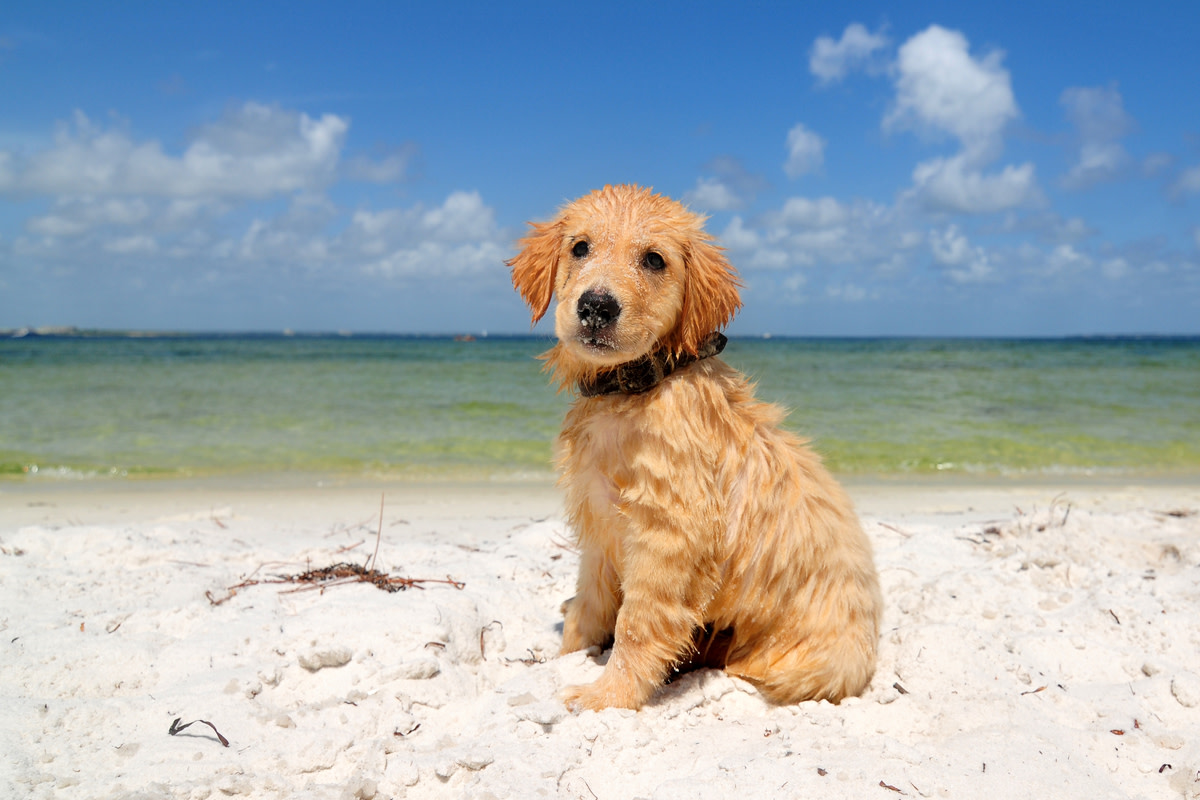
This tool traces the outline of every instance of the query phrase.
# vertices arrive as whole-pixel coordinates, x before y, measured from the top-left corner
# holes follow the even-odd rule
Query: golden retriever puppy
[[[758,686],[767,698],[780,704],[820,698],[835,701],[864,691],[874,672],[882,602],[870,545],[845,494],[802,440],[780,429],[782,409],[756,400],[748,380],[716,357],[726,342],[720,332],[740,306],[738,277],[697,216],[673,200],[636,186],[607,186],[566,205],[554,220],[533,225],[510,264],[514,284],[539,321],[556,295],[556,344],[544,357],[557,382],[580,395],[567,414],[556,448],[568,521],[574,530],[581,559],[576,595],[565,603],[562,653],[613,643],[610,658],[597,682],[567,689],[563,699],[572,710],[642,706],[676,669],[689,663],[719,667]]]

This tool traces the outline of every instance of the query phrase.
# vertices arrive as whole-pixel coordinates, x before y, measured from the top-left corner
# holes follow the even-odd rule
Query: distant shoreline
[[[34,326],[14,328],[0,328],[0,339],[215,339],[371,339],[480,341],[490,339],[502,341],[544,341],[552,343],[557,339],[552,335],[531,333],[451,332],[323,331],[285,330],[214,330],[210,331],[85,328],[73,326]],[[946,335],[933,334],[925,335],[843,335],[747,333],[730,333],[731,340],[824,341],[870,342],[874,341],[1019,342],[1053,342],[1200,341],[1200,333],[1090,333],[1036,336]]]
[[[110,339],[117,338],[140,339],[318,339],[337,339],[348,338],[373,339],[452,340],[468,342],[486,339],[507,340],[540,340],[553,341],[553,337],[531,334],[494,334],[485,332],[407,333],[381,332],[262,330],[264,331],[189,331],[81,328],[70,326],[43,326],[39,327],[0,328],[0,339]]]

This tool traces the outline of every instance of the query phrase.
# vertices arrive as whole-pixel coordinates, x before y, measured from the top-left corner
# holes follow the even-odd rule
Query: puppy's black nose
[[[583,326],[597,330],[605,328],[614,323],[619,316],[622,308],[616,298],[607,292],[589,289],[583,293],[579,299],[577,307],[577,314]]]

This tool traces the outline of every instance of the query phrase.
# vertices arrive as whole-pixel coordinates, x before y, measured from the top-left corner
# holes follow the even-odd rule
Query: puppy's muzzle
[[[603,332],[616,322],[621,312],[620,302],[608,292],[589,289],[580,296],[577,306],[577,314],[583,328],[594,334]]]

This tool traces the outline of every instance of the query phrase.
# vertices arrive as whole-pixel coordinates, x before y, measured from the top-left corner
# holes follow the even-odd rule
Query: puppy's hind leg
[[[871,614],[853,615],[837,628],[816,631],[810,630],[797,641],[773,641],[769,646],[739,653],[727,661],[726,672],[754,683],[771,702],[785,705],[811,700],[827,700],[836,704],[845,698],[861,694],[871,681],[875,668],[878,633],[876,621]]]

